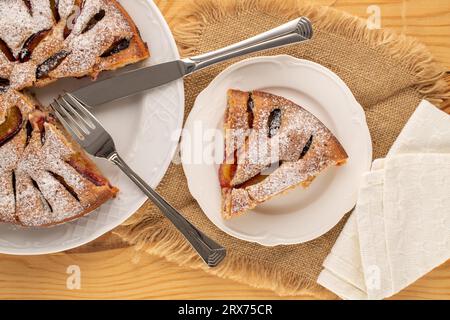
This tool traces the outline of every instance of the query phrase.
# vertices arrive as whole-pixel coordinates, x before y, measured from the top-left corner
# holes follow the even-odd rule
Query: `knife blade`
[[[151,88],[157,87],[177,79],[184,77],[187,73],[187,64],[181,60],[168,62],[127,72],[118,76],[99,81],[70,93],[90,106],[95,106],[126,97]]]
[[[160,64],[131,71],[126,72],[120,75],[96,82],[90,85],[70,93],[89,106],[96,106],[104,103],[122,98],[153,88],[157,87],[183,77],[204,68],[224,61],[244,55],[270,49],[298,43],[312,38],[313,32],[311,23],[306,17],[301,17],[278,27],[248,39],[215,51],[193,57]]]

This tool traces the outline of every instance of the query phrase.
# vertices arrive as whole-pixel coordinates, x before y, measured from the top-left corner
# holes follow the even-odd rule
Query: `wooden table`
[[[108,234],[88,245],[66,253],[32,257],[19,257],[0,255],[0,299],[20,299],[24,298],[53,299],[112,299],[116,298],[133,299],[241,299],[280,299],[271,291],[257,289],[229,280],[220,279],[200,271],[183,268],[158,258],[144,254],[137,260],[134,254],[134,249],[128,247],[112,234]],[[343,0],[333,1],[319,0],[318,3],[335,7],[366,19],[376,8],[370,6],[376,3],[381,11],[381,25],[418,38],[428,46],[438,60],[450,70],[450,0],[378,0]],[[439,267],[394,297],[402,299],[450,299],[450,260]],[[173,25],[173,18],[189,0],[156,0],[159,6],[169,23]],[[80,281],[81,287],[74,286],[69,274],[79,266],[81,273]],[[307,296],[297,296],[289,299],[299,299],[312,298]]]

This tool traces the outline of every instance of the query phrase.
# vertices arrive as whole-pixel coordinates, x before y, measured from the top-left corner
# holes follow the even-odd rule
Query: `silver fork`
[[[89,107],[71,94],[67,93],[50,103],[57,117],[74,138],[87,152],[95,157],[106,159],[119,167],[149,198],[165,215],[177,228],[186,238],[208,266],[212,267],[216,266],[223,260],[226,255],[226,250],[221,246],[209,238],[195,227],[133,171],[118,154],[113,139],[96,118],[89,110]]]

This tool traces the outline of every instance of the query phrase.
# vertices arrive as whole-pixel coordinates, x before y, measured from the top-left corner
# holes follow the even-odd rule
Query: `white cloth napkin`
[[[356,208],[324,263],[324,269],[318,279],[318,283],[345,299],[381,299],[393,295],[450,258],[450,117],[426,101],[422,101],[394,144],[386,158],[374,161],[371,172],[366,173],[363,177]]]

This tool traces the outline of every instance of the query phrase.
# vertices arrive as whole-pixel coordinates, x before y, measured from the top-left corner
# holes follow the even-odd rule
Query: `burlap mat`
[[[384,156],[421,99],[426,98],[441,105],[449,96],[447,84],[441,78],[443,74],[442,68],[433,62],[430,54],[423,45],[412,39],[387,31],[366,29],[364,21],[329,8],[306,5],[298,1],[240,1],[208,0],[204,1],[187,2],[182,17],[178,18],[174,32],[183,56],[188,56],[218,48],[267,30],[304,14],[312,20],[315,32],[313,40],[307,43],[263,53],[267,55],[283,53],[317,62],[331,69],[346,82],[365,111],[372,138],[375,158]],[[320,292],[322,298],[326,292],[316,282],[323,261],[329,252],[341,230],[346,219],[322,237],[303,244],[269,248],[235,239],[217,229],[205,216],[189,193],[181,165],[172,164],[157,190],[194,224],[228,249],[228,256],[220,266],[214,269],[207,269],[182,237],[151,203],[147,203],[133,217],[117,230],[117,234],[140,250],[164,257],[179,264],[195,268],[203,268],[206,272],[240,281],[256,287],[271,289],[281,295],[304,294],[316,295]],[[235,61],[199,72],[186,79],[186,115],[190,111],[197,96],[218,73]]]

